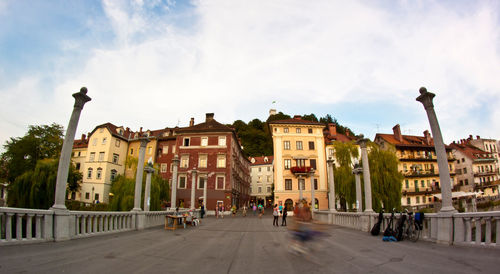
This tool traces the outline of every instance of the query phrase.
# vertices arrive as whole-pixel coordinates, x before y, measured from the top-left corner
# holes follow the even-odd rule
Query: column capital
[[[91,98],[85,94],[87,94],[87,89],[86,87],[82,87],[78,93],[74,93],[72,96],[75,98],[75,102],[74,107],[77,108],[82,109],[85,103],[91,100]]]
[[[142,137],[140,138],[139,139],[140,143],[140,147],[141,147],[145,148],[150,141],[150,138],[148,137]]]
[[[154,168],[150,166],[146,166],[144,169],[145,172],[150,173],[154,173],[155,171],[155,169]]]
[[[180,161],[178,155],[174,155],[174,157],[172,161],[172,163],[175,165],[173,166],[177,166],[178,165]]]
[[[424,106],[425,109],[432,108],[434,107],[433,103],[433,99],[435,96],[435,94],[427,91],[425,87],[421,87],[419,90],[419,91],[421,95],[416,98],[417,101],[421,102]]]
[[[367,148],[367,144],[370,140],[368,138],[364,138],[364,136],[365,135],[361,134],[360,135],[361,138],[356,141],[357,144],[363,149],[363,148]]]
[[[312,167],[311,170],[309,172],[310,177],[314,177],[315,171]]]
[[[355,167],[352,172],[353,174],[358,175],[362,173],[363,171],[362,167],[358,164],[359,165],[355,165]]]
[[[327,162],[328,166],[333,166],[333,165],[335,161],[332,159],[328,159]]]

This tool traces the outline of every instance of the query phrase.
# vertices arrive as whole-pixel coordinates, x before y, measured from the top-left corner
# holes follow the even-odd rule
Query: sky
[[[430,128],[426,113],[421,103],[415,100],[422,85],[435,94],[434,103],[445,143],[477,135],[486,138],[500,139],[500,1],[354,1],[318,0],[314,1],[272,0],[239,1],[109,0],[96,1],[86,0],[0,0],[0,145],[11,138],[23,136],[30,125],[59,124],[67,127],[74,103],[72,95],[85,85],[92,100],[85,105],[80,118],[76,136],[90,132],[98,125],[108,122],[136,131],[188,125],[192,116],[196,123],[204,122],[206,113],[214,113],[217,121],[228,124],[236,120],[266,120],[272,108],[290,115],[315,113],[318,118],[330,113],[341,124],[373,140],[376,133],[392,133],[393,126],[400,123],[402,134],[423,136],[423,131]]]

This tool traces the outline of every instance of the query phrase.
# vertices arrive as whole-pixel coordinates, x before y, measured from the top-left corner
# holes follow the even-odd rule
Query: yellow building
[[[77,171],[83,174],[83,167],[84,169],[87,154],[88,146],[88,139],[87,139],[85,134],[83,134],[81,139],[77,140],[74,140],[72,152],[72,156],[71,161]],[[71,192],[73,193],[68,193],[68,197],[66,198],[73,200],[81,200],[81,192]],[[82,182],[82,181],[78,182],[81,186]]]
[[[124,174],[126,155],[128,146],[129,130],[122,127],[118,127],[110,123],[107,123],[96,127],[89,135],[87,150],[84,163],[81,169],[83,176],[80,192],[80,201],[90,203],[101,202],[108,203],[111,184],[111,182],[117,175]]]
[[[328,209],[328,193],[326,168],[325,147],[323,132],[324,125],[321,123],[304,120],[299,116],[295,116],[293,119],[281,120],[269,122],[269,125],[273,140],[274,160],[274,203],[278,204],[283,203],[290,211],[293,205],[299,201],[299,183],[301,181],[303,198],[311,203],[311,172],[313,175],[316,208],[323,210]]]
[[[127,157],[131,163],[126,165],[125,172],[125,176],[128,178],[134,178],[136,175],[137,161],[139,156],[140,142],[139,137],[143,138],[148,137],[151,141],[147,143],[143,165],[147,163],[150,159],[153,164],[156,163],[157,153],[157,145],[158,137],[162,137],[164,132],[168,130],[155,130],[153,131],[149,130],[142,132],[142,126],[139,132],[131,133],[128,145]]]
[[[393,134],[376,134],[375,142],[380,145],[380,149],[395,149],[396,156],[399,160],[399,165],[398,169],[404,176],[402,184],[402,194],[401,203],[403,207],[410,207],[414,208],[427,207],[436,201],[435,194],[440,194],[440,184],[438,164],[434,146],[434,142],[428,131],[424,131],[424,136],[418,136],[402,135],[399,124],[393,128]],[[454,159],[451,147],[446,146],[446,151],[448,158],[449,167],[451,179],[451,186],[454,192],[458,190],[455,184],[455,180]]]

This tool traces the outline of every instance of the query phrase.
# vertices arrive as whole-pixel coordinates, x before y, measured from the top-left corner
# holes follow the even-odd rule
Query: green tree
[[[34,169],[35,170],[29,170],[17,177],[10,187],[7,204],[12,207],[43,209],[48,209],[54,204],[55,194],[55,187],[57,176],[58,164],[58,160],[52,159],[44,159],[38,161]],[[70,165],[68,180],[68,185],[77,185],[79,180],[81,180],[82,174],[75,169],[73,165]]]
[[[313,121],[314,122],[318,122],[318,120],[315,114],[311,113],[312,114],[304,114],[302,117],[303,120]]]
[[[402,181],[404,177],[398,170],[398,166],[399,162],[396,156],[394,147],[387,150],[382,150],[376,143],[369,143],[369,152],[368,156],[370,169],[372,194],[372,200],[373,210],[378,211],[383,207],[387,210],[391,210],[392,208],[401,209],[401,197]]]
[[[337,160],[338,167],[335,168],[334,175],[335,188],[337,197],[340,201],[341,207],[344,210],[350,209],[352,205],[356,201],[355,192],[355,178],[352,172],[352,158],[358,158],[359,154],[357,147],[353,142],[344,143],[342,142],[335,142],[333,146],[334,146],[335,156]]]
[[[27,133],[24,137],[11,138],[4,146],[5,151],[2,155],[2,159],[4,159],[7,172],[7,180],[12,183],[17,177],[30,170],[34,170],[39,160],[46,159],[58,159],[62,147],[63,139],[63,126],[54,123],[51,125],[36,126],[30,125]]]

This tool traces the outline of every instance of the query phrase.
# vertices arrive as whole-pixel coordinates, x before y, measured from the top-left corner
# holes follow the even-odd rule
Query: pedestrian
[[[279,226],[279,210],[277,204],[275,204],[273,208],[273,226]]]
[[[283,206],[280,202],[279,209],[279,214],[282,215],[283,211]]]
[[[215,209],[215,213],[217,220],[219,218],[220,210],[220,205],[217,205]]]
[[[287,209],[286,205],[283,209],[282,219],[282,223],[281,226],[285,226],[287,225],[286,221],[287,213],[288,212]]]
[[[222,203],[221,210],[221,218],[223,219],[224,218],[224,214],[225,208],[223,204]]]
[[[247,213],[247,208],[245,204],[243,207],[243,209],[242,213],[245,218]]]
[[[233,205],[231,209],[232,213],[232,216],[235,217],[236,213],[237,210],[236,205]]]
[[[256,212],[257,208],[255,204],[254,203],[252,207],[253,213],[254,217],[256,214]]]
[[[205,208],[204,203],[201,203],[200,211],[201,215],[201,218],[204,218],[205,212]]]
[[[261,218],[263,214],[263,208],[262,204],[259,204],[258,208],[259,212],[259,218]]]

